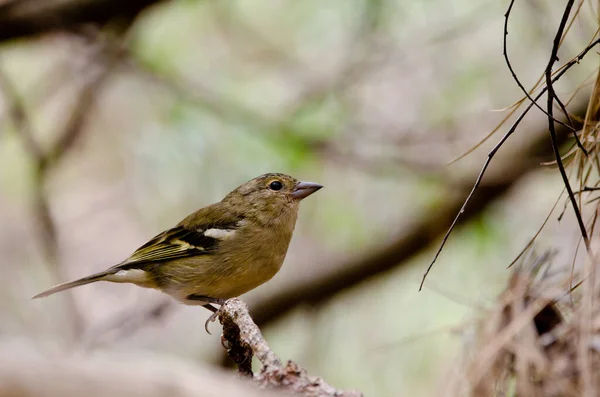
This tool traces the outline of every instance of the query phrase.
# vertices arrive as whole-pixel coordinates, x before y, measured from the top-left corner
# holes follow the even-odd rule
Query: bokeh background
[[[0,345],[22,346],[51,355],[61,351],[86,356],[114,352],[126,356],[146,356],[226,366],[217,323],[209,336],[202,329],[209,312],[176,304],[160,293],[125,285],[94,284],[42,300],[29,300],[32,295],[58,282],[78,278],[121,261],[144,242],[198,208],[218,200],[242,182],[266,172],[283,172],[326,186],[304,203],[284,268],[271,282],[244,296],[274,351],[341,389],[358,389],[370,396],[441,396],[460,366],[473,335],[473,324],[504,287],[510,274],[506,268],[537,231],[564,188],[556,169],[539,165],[552,159],[545,116],[535,109],[495,158],[488,174],[419,293],[419,283],[446,230],[469,191],[488,152],[510,125],[509,107],[523,96],[502,59],[504,13],[509,3],[496,1],[314,0],[172,0],[141,7],[135,12],[99,1],[111,17],[97,17],[103,23],[73,23],[52,32],[13,29],[21,19],[48,11],[34,2],[0,0]],[[516,2],[509,25],[508,48],[512,63],[525,87],[532,87],[543,72],[564,4],[539,0]],[[574,116],[583,117],[598,61],[593,53],[557,83],[555,88]],[[597,32],[596,5],[586,1],[561,49],[561,61],[574,57]],[[554,215],[539,241],[578,241],[570,211],[559,222]],[[491,133],[508,116],[508,122],[468,156],[448,165]],[[20,11],[18,3],[32,3],[32,8]],[[572,249],[557,254],[572,257]]]

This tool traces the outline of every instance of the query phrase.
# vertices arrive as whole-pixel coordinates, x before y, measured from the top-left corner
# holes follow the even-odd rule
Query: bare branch
[[[577,56],[565,64],[560,71],[556,74],[554,78],[551,78],[551,70],[548,76],[547,84],[521,114],[506,133],[488,154],[487,158],[473,187],[457,214],[454,220],[445,235],[432,261],[424,273],[419,289],[420,291],[427,276],[443,249],[448,238],[454,229],[458,221],[463,215],[476,190],[477,190],[492,160],[496,153],[516,130],[525,116],[534,105],[537,100],[557,81],[574,65],[578,63],[593,47],[600,43],[600,38],[591,43]],[[572,192],[569,185],[568,191],[570,192],[569,197],[572,198],[571,202],[575,205],[576,203]],[[578,219],[581,228],[583,224],[577,206],[576,214],[579,214]],[[554,91],[548,95],[554,97]],[[554,129],[553,120],[551,117],[552,128]],[[585,227],[583,227],[582,234],[585,233]],[[555,151],[555,156],[557,155],[558,147]],[[553,144],[556,144],[555,139],[553,139]],[[556,138],[556,132],[552,135]]]
[[[261,332],[250,316],[247,305],[241,300],[235,298],[227,301],[219,311],[219,320],[223,326],[223,335],[224,341],[228,346],[228,352],[239,367],[238,372],[243,375],[252,377],[256,383],[264,387],[284,389],[303,396],[326,397],[361,397],[362,393],[354,391],[339,391],[329,385],[321,378],[309,376],[306,371],[290,360],[284,365],[274,352],[270,349]],[[264,364],[261,373],[253,376],[251,369],[251,362],[254,354]]]
[[[148,7],[165,0],[131,0],[127,1],[109,0],[8,0],[0,4],[0,42],[12,39],[33,36],[55,31],[76,29],[87,23],[103,24],[116,18],[132,19]]]
[[[537,99],[532,98],[529,92],[525,88],[517,76],[515,72],[509,59],[507,47],[508,25],[510,14],[514,5],[515,0],[511,0],[508,8],[504,16],[505,19],[504,24],[503,47],[503,55],[507,66],[513,78],[513,79],[521,90],[532,103],[541,111],[547,116],[551,117],[546,110],[541,107],[537,102]],[[570,125],[568,125],[559,120],[552,117],[553,121],[565,127],[570,129],[574,132],[576,131],[569,118]],[[568,115],[565,109],[565,114],[568,119]]]
[[[553,66],[558,58],[557,56],[564,30],[569,18],[570,12],[575,0],[568,0],[558,29],[555,36],[549,62],[545,70],[546,86],[548,92],[547,109],[550,136],[557,165],[560,173],[579,226],[584,243],[589,254],[591,252],[590,243],[585,225],[582,218],[581,213],[564,167],[557,142],[557,137],[553,115],[553,106],[556,95],[553,85],[552,72]]]

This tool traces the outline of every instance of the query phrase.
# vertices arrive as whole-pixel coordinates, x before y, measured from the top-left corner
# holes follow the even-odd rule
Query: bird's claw
[[[212,335],[208,328],[209,324],[216,321],[217,320],[220,309],[211,314],[211,316],[206,320],[205,325],[205,331],[210,335]]]

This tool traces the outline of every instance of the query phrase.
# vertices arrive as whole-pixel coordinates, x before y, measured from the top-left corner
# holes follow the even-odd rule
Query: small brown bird
[[[250,180],[231,192],[221,201],[201,209],[185,218],[173,228],[162,232],[134,252],[128,259],[104,271],[73,281],[61,284],[39,294],[33,298],[45,297],[60,291],[99,281],[134,284],[143,287],[157,289],[186,304],[201,305],[214,312],[216,308],[210,303],[223,304],[226,299],[238,296],[253,289],[271,279],[280,269],[286,255],[295,225],[300,201],[320,189],[321,185],[310,182],[301,182],[288,175],[276,173],[268,173]]]

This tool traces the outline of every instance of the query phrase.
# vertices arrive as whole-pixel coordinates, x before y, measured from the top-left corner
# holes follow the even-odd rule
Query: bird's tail
[[[98,281],[104,280],[108,276],[113,274],[117,271],[109,268],[108,270],[85,277],[77,280],[60,284],[38,294],[33,297],[32,299],[42,298],[65,290],[84,285]]]

